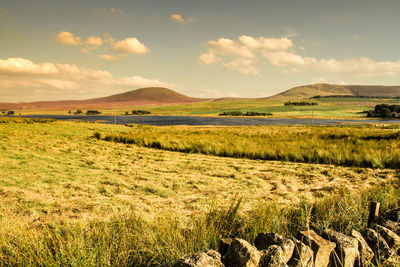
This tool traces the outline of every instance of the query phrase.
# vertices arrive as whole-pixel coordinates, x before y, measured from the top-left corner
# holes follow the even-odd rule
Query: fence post
[[[380,203],[378,202],[371,202],[370,204],[368,220],[368,227],[370,226],[372,222],[373,222],[377,219],[379,215]]]

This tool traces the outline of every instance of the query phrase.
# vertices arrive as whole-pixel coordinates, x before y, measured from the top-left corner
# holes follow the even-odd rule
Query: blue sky
[[[387,0],[381,1],[358,0],[338,1],[317,1],[313,0],[297,1],[218,1],[166,0],[154,1],[84,0],[80,1],[10,0],[0,0],[0,102],[67,99],[81,99],[108,95],[147,86],[166,86],[188,95],[203,97],[220,97],[224,96],[257,97],[271,95],[298,85],[322,82],[338,84],[369,84],[400,85],[400,58],[398,46],[400,34],[397,28],[400,23],[400,2]]]

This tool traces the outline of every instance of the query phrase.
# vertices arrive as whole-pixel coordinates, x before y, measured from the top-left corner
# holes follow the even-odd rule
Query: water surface
[[[28,115],[20,117],[33,118],[52,118],[62,120],[78,120],[112,124],[119,124],[123,125],[127,123],[162,126],[171,125],[195,125],[236,126],[269,125],[338,125],[348,125],[372,123],[400,123],[400,120],[385,120],[371,119],[367,120],[347,119],[341,119],[337,120],[333,119],[314,119],[282,118],[272,118],[240,117],[236,118],[230,117],[211,117],[189,116],[120,116],[98,115],[89,116],[91,115]]]

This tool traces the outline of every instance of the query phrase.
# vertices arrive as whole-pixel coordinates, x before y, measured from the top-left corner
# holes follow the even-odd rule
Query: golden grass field
[[[172,261],[186,253],[215,246],[219,237],[227,234],[225,226],[220,226],[221,219],[232,220],[240,226],[230,226],[232,233],[251,237],[253,230],[272,229],[290,232],[295,228],[287,225],[289,220],[277,223],[275,218],[256,217],[272,208],[271,216],[281,214],[284,207],[297,207],[300,211],[312,203],[320,203],[313,209],[317,211],[315,226],[334,221],[331,213],[328,222],[320,219],[324,205],[338,201],[354,201],[354,197],[365,199],[356,204],[358,217],[365,218],[367,199],[362,193],[377,189],[384,208],[397,204],[399,191],[396,186],[399,176],[398,169],[350,167],[332,165],[259,160],[236,157],[222,157],[197,153],[182,153],[96,139],[93,135],[98,131],[103,136],[125,134],[133,129],[126,126],[54,121],[30,123],[29,119],[3,119],[0,128],[0,262],[7,264],[66,265],[149,265]],[[242,129],[220,127],[216,129],[204,127],[140,127],[134,130],[138,133],[143,129],[141,138],[145,138],[174,141],[173,136],[184,138],[198,132],[225,133],[229,136]],[[263,138],[263,134],[291,129],[275,127],[247,127],[246,131],[254,138]],[[240,214],[257,214],[239,219],[223,217],[237,211],[229,205],[240,199]],[[388,134],[397,131],[392,129],[362,129],[362,134]],[[395,148],[398,144],[398,139],[389,140]],[[188,235],[183,229],[192,229],[193,233]],[[237,141],[243,143],[242,137],[239,133]],[[300,126],[293,131],[302,131]],[[346,127],[344,131],[352,132]],[[210,219],[214,226],[210,227]]]

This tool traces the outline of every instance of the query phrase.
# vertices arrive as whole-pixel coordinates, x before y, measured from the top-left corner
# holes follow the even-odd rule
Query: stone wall
[[[400,208],[391,210],[384,214],[370,217],[369,227],[359,232],[353,230],[351,235],[345,235],[330,229],[325,229],[320,236],[312,230],[301,231],[294,237],[284,237],[275,233],[259,233],[253,244],[238,238],[225,238],[221,239],[218,251],[212,250],[201,252],[181,258],[173,265],[177,267],[214,266],[245,267],[287,267],[320,267],[335,266],[356,267],[373,266],[400,266],[400,212]]]

